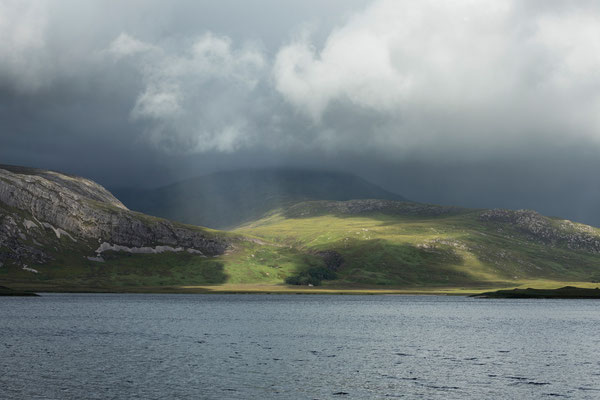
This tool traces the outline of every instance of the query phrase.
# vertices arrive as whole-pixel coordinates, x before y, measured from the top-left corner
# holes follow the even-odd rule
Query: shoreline
[[[523,283],[518,281],[513,285],[469,287],[429,287],[411,288],[401,287],[391,288],[326,286],[314,287],[277,284],[237,284],[203,285],[125,287],[83,287],[21,284],[17,283],[9,286],[12,292],[29,293],[50,293],[111,294],[240,294],[278,294],[301,295],[427,295],[460,296],[476,296],[491,292],[530,288],[553,290],[568,286],[584,289],[595,289],[598,285],[597,283],[585,282],[532,281]]]
[[[404,290],[359,290],[357,289],[321,290],[275,289],[217,289],[213,290],[205,289],[198,289],[184,290],[163,288],[159,289],[137,290],[86,289],[72,289],[58,289],[54,290],[46,289],[31,291],[20,291],[17,293],[28,293],[25,295],[32,296],[50,294],[161,294],[184,295],[195,295],[199,294],[214,295],[234,295],[245,294],[268,295],[366,295],[403,295],[426,296],[463,296],[465,297],[477,295],[485,291],[454,292],[444,291],[426,291],[422,290],[418,291]],[[8,294],[4,296],[12,296],[12,294]],[[13,296],[18,296],[22,294],[16,294]]]

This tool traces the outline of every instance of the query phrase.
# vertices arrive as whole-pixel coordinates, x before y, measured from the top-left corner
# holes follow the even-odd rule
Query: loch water
[[[553,398],[600,399],[600,302],[592,300],[557,300],[481,299],[441,296],[211,295],[88,294],[46,294],[39,297],[0,297],[0,399],[383,399],[394,398],[455,399],[528,399]]]

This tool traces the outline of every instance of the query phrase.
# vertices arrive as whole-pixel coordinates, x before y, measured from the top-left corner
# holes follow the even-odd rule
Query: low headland
[[[472,297],[489,298],[521,298],[526,299],[530,298],[535,299],[600,299],[600,288],[584,288],[568,286],[556,289],[536,289],[532,288],[505,290],[500,290],[493,292],[486,292],[479,294],[472,295]]]
[[[3,286],[0,286],[0,296],[38,296],[36,293],[27,291],[14,290]]]

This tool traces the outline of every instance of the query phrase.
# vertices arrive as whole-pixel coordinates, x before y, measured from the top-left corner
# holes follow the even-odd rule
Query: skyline
[[[412,200],[461,206],[524,208],[600,226],[600,187],[595,178],[600,147],[600,6],[593,2],[457,2],[416,1],[288,2],[284,7],[271,0],[255,3],[178,1],[173,7],[159,2],[82,2],[2,1],[0,7],[0,34],[7,39],[0,46],[0,157],[2,162],[59,170],[92,178],[108,187],[160,185],[220,170],[280,166],[350,171]]]

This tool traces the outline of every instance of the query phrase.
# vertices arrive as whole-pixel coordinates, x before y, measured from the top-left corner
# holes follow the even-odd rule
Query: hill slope
[[[387,191],[354,175],[336,172],[284,169],[259,169],[255,170],[219,172],[184,181],[160,188],[148,190],[118,189],[113,192],[131,209],[185,223],[220,229],[229,228],[259,218],[265,213],[273,209],[308,200],[343,200],[377,198],[381,199],[402,200],[401,196]]]
[[[563,281],[596,282],[600,280],[600,229],[568,221],[545,217],[533,211],[485,210],[464,209],[405,202],[374,200],[356,200],[343,202],[318,201],[301,203],[278,211],[262,219],[237,228],[237,232],[253,235],[317,254],[329,254],[329,268],[335,272],[336,278],[329,283],[344,286],[369,285],[387,285],[396,287],[491,286],[497,287],[535,283],[538,287]],[[310,281],[310,271],[298,274],[301,283]]]
[[[171,285],[192,285],[231,282],[281,282],[286,275],[317,257],[300,253],[295,250],[261,243],[257,240],[240,235],[177,223],[131,211],[101,186],[89,180],[55,172],[3,165],[0,169],[0,285],[14,288],[42,290],[85,290],[118,291],[135,289],[152,290]],[[279,268],[275,271],[254,256],[268,253],[269,260],[276,260]]]

